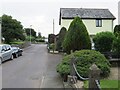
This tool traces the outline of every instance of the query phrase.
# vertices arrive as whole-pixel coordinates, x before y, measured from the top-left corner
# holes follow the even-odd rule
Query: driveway
[[[2,87],[5,88],[63,88],[63,84],[60,76],[56,71],[56,66],[60,61],[62,57],[61,55],[55,54],[51,54],[47,53],[47,49],[45,44],[33,44],[33,45],[29,47],[24,49],[23,56],[17,58],[11,61],[8,61],[2,64]]]

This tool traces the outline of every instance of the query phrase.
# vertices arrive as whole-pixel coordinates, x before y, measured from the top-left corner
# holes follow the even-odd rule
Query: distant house
[[[103,31],[108,31],[113,32],[113,22],[115,19],[115,18],[111,12],[107,9],[95,9],[79,8],[60,8],[59,24],[61,27],[66,27],[68,29],[70,24],[74,18],[74,17],[79,16],[82,20],[86,27],[88,31],[90,36],[92,37],[93,36],[97,33]]]

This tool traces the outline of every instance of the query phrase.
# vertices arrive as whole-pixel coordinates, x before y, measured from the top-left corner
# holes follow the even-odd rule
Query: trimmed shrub
[[[83,77],[88,77],[89,73],[89,69],[92,64],[95,63],[101,70],[102,71],[101,74],[102,77],[106,77],[109,76],[110,70],[110,64],[108,60],[104,57],[104,55],[97,51],[91,50],[79,50],[81,51],[77,51],[73,53],[72,54],[73,54],[76,59],[77,57],[77,61],[76,65],[78,73]],[[71,54],[69,55],[65,56],[62,60],[60,64],[57,65],[57,71],[61,74],[70,74],[70,61],[72,56]]]
[[[63,49],[62,44],[64,40],[65,34],[66,36],[67,29],[64,27],[62,27],[59,33],[57,40],[57,44],[56,48],[58,51],[62,51]]]
[[[112,44],[114,39],[115,39],[115,37],[113,33],[106,31],[108,32],[103,32],[97,33],[93,39],[95,49],[98,51],[103,52],[110,52],[112,48]]]
[[[49,34],[48,37],[48,43],[50,44],[54,43],[54,40],[56,36],[55,34]]]
[[[82,21],[79,17],[75,17],[75,18],[71,23],[69,27],[68,31],[66,35],[63,43],[63,48],[65,52],[66,50],[66,53],[70,54],[70,51],[73,50],[74,51],[84,49],[91,49],[91,43],[89,35],[87,31],[86,27]]]
[[[113,58],[120,58],[120,36],[118,36],[118,38],[117,36],[113,42],[113,51],[114,55]]]
[[[120,25],[116,25],[114,29],[114,32],[115,36],[119,36],[120,34]]]

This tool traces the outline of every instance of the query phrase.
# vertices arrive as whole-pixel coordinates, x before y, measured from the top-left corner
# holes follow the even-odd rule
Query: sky
[[[10,15],[11,16],[15,19],[16,19],[21,22],[21,23],[24,27],[25,28],[30,28],[30,25],[32,25],[32,28],[37,32],[41,32],[42,36],[48,36],[48,34],[53,33],[53,18],[54,20],[55,34],[58,34],[60,30],[59,21],[59,16],[60,8],[102,8],[109,9],[116,18],[116,20],[114,22],[114,27],[117,23],[118,25],[118,2],[119,0],[86,0],[0,0],[0,16],[4,14]]]

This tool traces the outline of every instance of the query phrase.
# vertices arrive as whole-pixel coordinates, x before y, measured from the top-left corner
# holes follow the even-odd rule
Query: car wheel
[[[20,51],[19,56],[22,56],[22,52],[21,53]]]
[[[12,54],[10,60],[13,60],[14,58],[14,56]]]
[[[16,53],[15,56],[16,59],[18,57],[18,53]]]
[[[20,55],[21,57],[22,55],[22,51]]]

